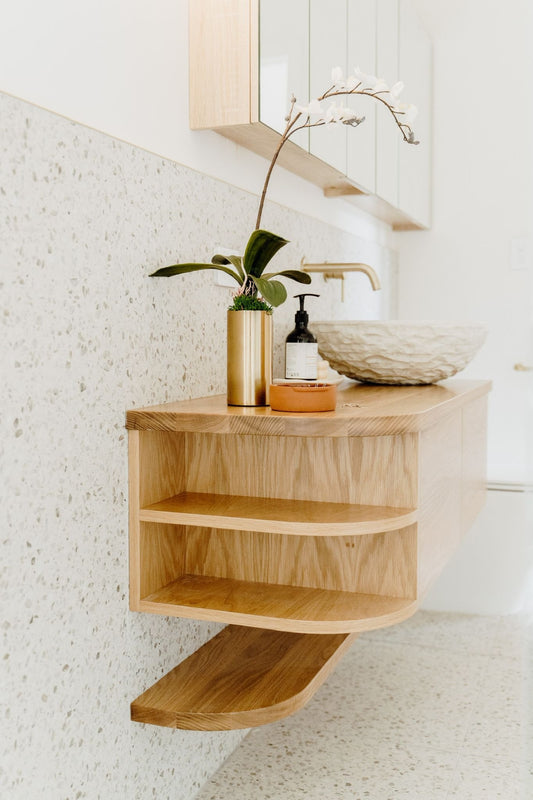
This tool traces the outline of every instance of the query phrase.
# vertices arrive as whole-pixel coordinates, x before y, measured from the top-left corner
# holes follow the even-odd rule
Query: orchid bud
[[[335,67],[332,69],[331,76],[332,82],[335,84],[341,83],[343,80],[343,71],[341,67]]]

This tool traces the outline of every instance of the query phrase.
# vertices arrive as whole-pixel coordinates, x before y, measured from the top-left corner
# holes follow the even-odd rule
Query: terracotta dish
[[[313,382],[312,384],[305,383],[275,384],[270,384],[270,406],[272,410],[294,412],[307,412],[330,411],[335,410],[336,402],[336,384]]]

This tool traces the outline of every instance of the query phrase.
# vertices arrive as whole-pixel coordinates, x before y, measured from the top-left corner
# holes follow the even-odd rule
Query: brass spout
[[[322,273],[325,279],[334,278],[343,279],[346,272],[361,272],[367,275],[374,291],[381,289],[381,284],[378,276],[374,269],[368,265],[363,263],[341,262],[307,263],[302,258],[301,266],[302,270],[309,273],[314,272]]]

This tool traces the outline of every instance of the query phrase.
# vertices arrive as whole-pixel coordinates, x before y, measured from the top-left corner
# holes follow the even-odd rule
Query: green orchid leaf
[[[269,304],[275,307],[280,305],[287,299],[287,292],[285,287],[281,282],[274,280],[266,280],[263,278],[253,277],[254,282],[262,296]]]
[[[244,281],[245,276],[244,271],[242,267],[242,256],[232,255],[224,256],[219,254],[215,254],[212,258],[212,263],[220,265],[226,265],[231,263],[235,268],[241,279],[241,286]]]
[[[241,279],[241,285],[244,281],[245,275],[242,264],[243,260],[244,259],[240,256],[235,255],[231,255],[227,257],[227,258],[235,268]]]
[[[242,281],[239,275],[229,268],[218,264],[208,263],[190,263],[188,264],[178,264],[165,267],[159,269],[150,275],[150,277],[168,277],[181,274],[209,269],[219,270],[224,272],[231,276],[239,285],[242,285]]]
[[[243,259],[243,267],[246,274],[252,277],[261,277],[262,273],[269,262],[282,246],[289,242],[281,237],[267,231],[259,229],[254,231],[250,237],[246,247]]]
[[[309,274],[298,270],[286,270],[274,273],[263,274],[262,278],[269,281],[272,277],[281,276],[286,277],[298,282],[305,284],[310,284],[312,279]]]

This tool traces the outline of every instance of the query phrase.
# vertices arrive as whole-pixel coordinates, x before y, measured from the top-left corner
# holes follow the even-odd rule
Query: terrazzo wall
[[[189,800],[239,742],[244,732],[205,733],[176,731],[129,722],[129,701],[219,630],[214,624],[130,613],[128,609],[127,538],[127,446],[123,414],[128,407],[225,392],[225,313],[231,291],[215,284],[212,272],[154,281],[146,276],[157,267],[180,260],[209,260],[216,245],[241,250],[253,226],[258,198],[7,95],[0,95],[1,162],[0,211],[2,334],[1,427],[2,587],[4,651],[1,675],[3,759],[0,796],[10,800],[97,800]],[[266,209],[263,224],[292,241],[277,258],[281,268],[300,264],[300,258],[367,261],[380,272],[387,291],[373,295],[364,275],[349,276],[343,304],[338,282],[312,281],[321,298],[311,310],[311,318],[385,316],[394,300],[394,257],[380,246],[272,204]],[[275,312],[276,372],[281,375],[282,341],[292,326],[295,300]]]

